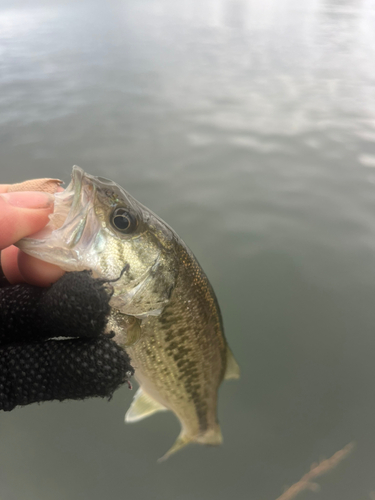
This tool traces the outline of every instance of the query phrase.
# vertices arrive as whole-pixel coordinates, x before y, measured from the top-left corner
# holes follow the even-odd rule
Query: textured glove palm
[[[15,406],[50,400],[81,399],[98,396],[108,397],[134,373],[129,357],[124,350],[103,333],[106,325],[109,308],[110,291],[103,281],[93,279],[89,271],[68,273],[49,288],[41,288],[25,284],[0,287],[0,410],[11,411]]]

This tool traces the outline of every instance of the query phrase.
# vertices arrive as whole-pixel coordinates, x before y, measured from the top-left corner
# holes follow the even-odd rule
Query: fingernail
[[[54,196],[48,193],[42,192],[26,191],[21,192],[2,193],[0,196],[11,205],[21,208],[47,208],[53,205],[54,201]]]

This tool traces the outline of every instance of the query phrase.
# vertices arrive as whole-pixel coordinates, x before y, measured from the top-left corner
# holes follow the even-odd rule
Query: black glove
[[[85,271],[66,274],[49,288],[41,288],[25,284],[0,288],[0,410],[11,411],[15,406],[50,400],[81,399],[98,396],[110,398],[118,387],[129,379],[134,373],[127,353],[106,335],[103,333],[110,309],[109,304],[111,293],[103,281],[93,279],[90,272]]]

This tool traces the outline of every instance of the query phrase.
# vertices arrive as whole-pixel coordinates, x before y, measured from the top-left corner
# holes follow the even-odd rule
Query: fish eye
[[[115,209],[112,214],[111,218],[111,222],[114,228],[123,233],[127,234],[131,233],[136,229],[137,225],[137,221],[134,215],[132,214],[124,208],[120,207]]]

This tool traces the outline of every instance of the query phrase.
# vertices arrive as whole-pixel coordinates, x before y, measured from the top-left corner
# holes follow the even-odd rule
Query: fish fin
[[[226,355],[227,361],[226,369],[224,377],[225,380],[234,379],[238,379],[240,376],[240,370],[239,366],[234,357],[228,345],[227,346],[227,351]]]
[[[138,342],[142,335],[141,324],[141,320],[137,319],[138,318],[133,318],[133,322],[132,323],[126,330],[126,341],[124,345],[124,347],[129,347],[133,346]]]
[[[163,462],[173,454],[191,442],[195,440],[194,439],[188,436],[182,431],[171,448],[160,458],[159,457],[158,462]]]
[[[189,436],[182,431],[171,448],[169,449],[167,453],[158,460],[158,462],[163,462],[173,454],[188,444],[192,442],[196,442],[202,444],[215,446],[219,445],[223,442],[221,431],[219,424],[217,424],[212,428],[208,429],[204,434],[194,437]]]
[[[135,395],[130,407],[126,413],[125,418],[125,422],[135,422],[147,417],[159,411],[167,410],[167,408],[159,403],[140,388]]]

